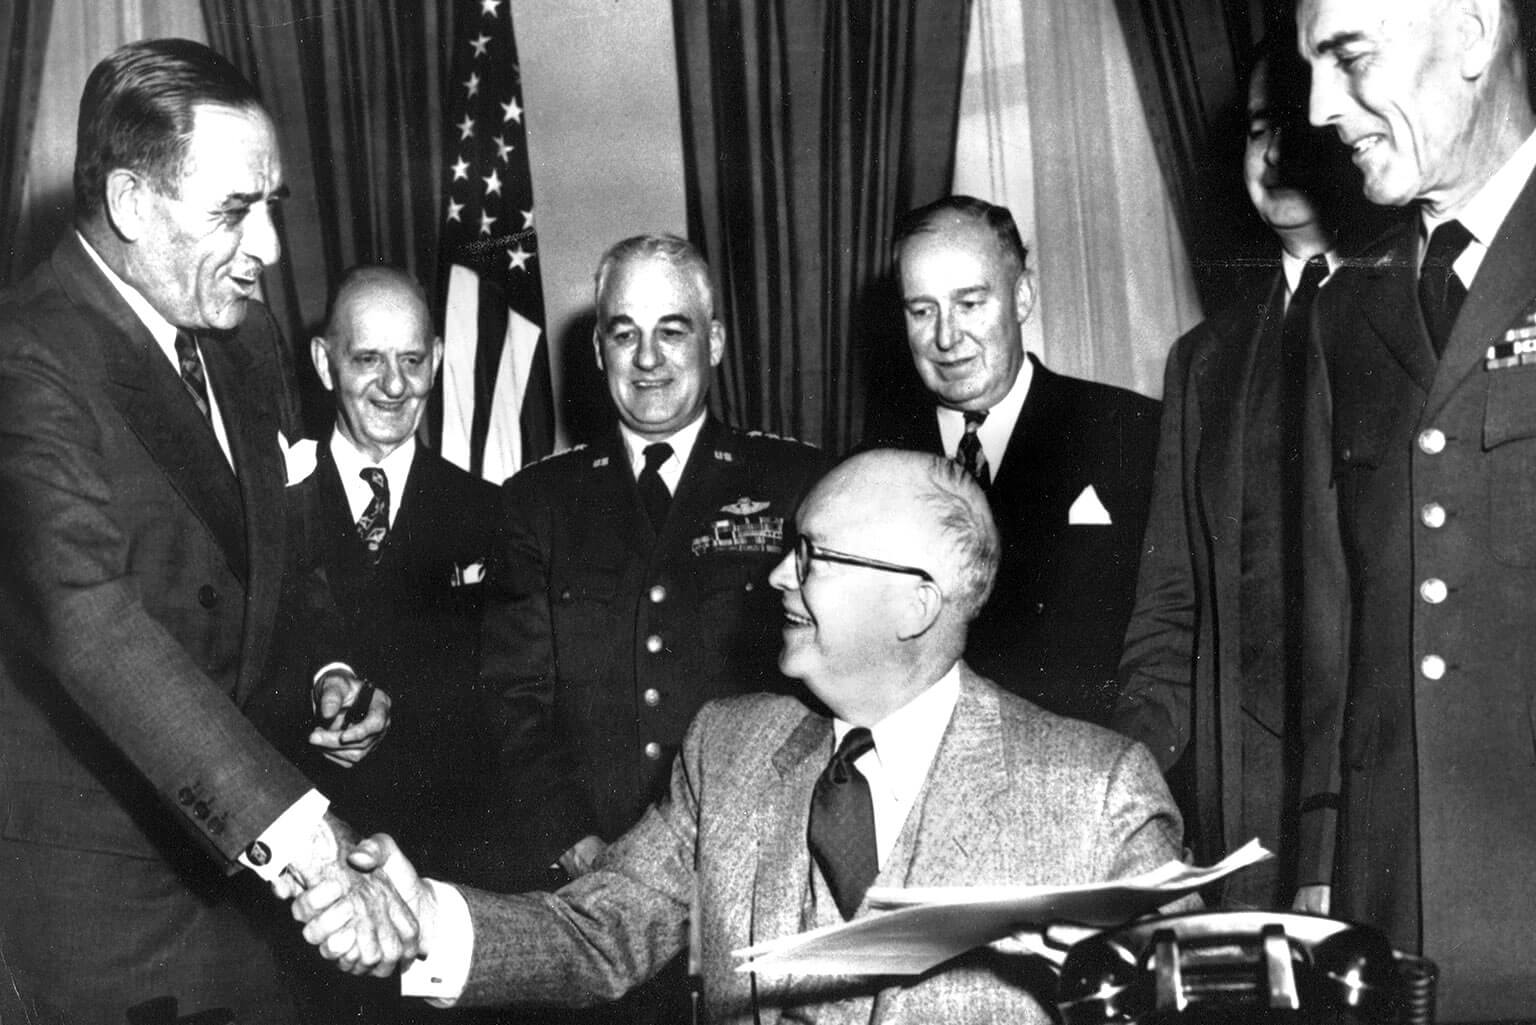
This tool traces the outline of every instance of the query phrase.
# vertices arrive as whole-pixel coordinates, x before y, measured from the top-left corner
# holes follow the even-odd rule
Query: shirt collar
[[[663,442],[670,444],[673,452],[660,471],[665,477],[665,468],[672,465],[674,461],[679,472],[686,464],[707,416],[703,410],[694,420],[671,435],[664,438],[647,438],[639,435],[621,422],[618,427],[628,455],[633,475],[637,477],[645,465],[644,450],[648,445]]]
[[[987,419],[978,429],[978,434],[993,480],[997,478],[1008,444],[1032,383],[1034,363],[1026,353],[1012,387],[1002,399],[989,409]],[[963,412],[942,405],[937,407],[937,415],[942,445],[946,454],[952,455],[965,429]]]
[[[1293,294],[1299,286],[1305,267],[1312,257],[1299,257],[1282,250],[1281,257],[1282,267],[1287,287],[1287,297]],[[1341,261],[1337,252],[1330,248],[1324,254],[1329,273],[1323,278],[1324,283],[1338,268]]]
[[[1481,247],[1489,246],[1536,167],[1536,132],[1533,132],[1478,192],[1458,210],[1448,216],[1436,218],[1429,216],[1427,211],[1421,214],[1422,238],[1427,239],[1440,224],[1452,219],[1459,220]]]
[[[160,347],[175,364],[176,360],[174,349],[177,328],[159,313],[137,289],[125,281],[108,266],[88,240],[77,231],[76,236],[84,250],[144,325]]]
[[[937,681],[907,703],[871,727],[876,756],[893,793],[901,799],[909,800],[922,788],[953,713],[960,693],[960,673],[958,661]],[[853,725],[834,717],[834,751]]]
[[[390,507],[390,521],[392,525],[403,500],[405,488],[417,448],[416,437],[409,437],[377,464],[362,452],[345,436],[338,426],[332,431],[329,449],[337,466],[338,473],[355,513],[354,518],[362,513],[372,496],[372,489],[361,477],[361,470],[375,465],[383,469],[389,487]]]

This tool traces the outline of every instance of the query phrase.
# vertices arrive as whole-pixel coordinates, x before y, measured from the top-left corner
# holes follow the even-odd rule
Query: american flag
[[[498,484],[521,466],[549,453],[553,445],[553,407],[537,241],[520,80],[509,0],[458,0],[447,133],[447,201],[440,239],[442,286],[445,290],[441,455],[465,469]]]

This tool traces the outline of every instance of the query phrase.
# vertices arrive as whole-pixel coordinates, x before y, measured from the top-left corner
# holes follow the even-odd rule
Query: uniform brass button
[[[653,634],[646,638],[645,645],[648,652],[654,654],[659,653],[663,647],[663,639],[658,635]]]
[[[567,603],[571,601],[572,597],[572,593],[569,589],[565,589],[560,592],[559,599],[562,603]]]
[[[744,590],[747,592],[752,592],[755,588],[755,582],[751,580],[747,580],[744,585]]]
[[[658,584],[651,587],[649,591],[649,600],[654,604],[659,604],[663,602],[668,594],[665,587]]]
[[[1420,664],[1420,672],[1427,680],[1436,681],[1442,679],[1445,674],[1447,667],[1445,660],[1438,655],[1430,654],[1423,657]]]
[[[205,584],[200,587],[198,593],[198,600],[200,605],[206,609],[210,609],[217,605],[219,600],[219,595],[215,588],[210,585]]]
[[[1438,454],[1444,450],[1446,443],[1446,438],[1443,432],[1434,428],[1429,428],[1421,432],[1418,437],[1418,444],[1422,452],[1432,455]]]
[[[655,707],[661,703],[661,695],[658,689],[653,688],[649,688],[644,691],[642,696],[646,706]]]
[[[1444,601],[1448,594],[1448,588],[1444,581],[1438,578],[1428,578],[1421,583],[1419,589],[1420,596],[1428,604],[1438,604]]]
[[[662,752],[661,746],[656,741],[646,743],[644,753],[647,758],[654,761],[660,759]]]
[[[1421,520],[1426,527],[1436,530],[1445,524],[1447,516],[1445,508],[1439,502],[1430,502],[1421,507]]]

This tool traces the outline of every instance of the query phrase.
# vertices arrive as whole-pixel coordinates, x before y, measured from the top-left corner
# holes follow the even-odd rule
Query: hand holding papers
[[[869,891],[870,906],[887,910],[883,913],[734,951],[744,961],[737,970],[769,974],[917,974],[970,949],[1032,931],[1043,934],[1047,943],[1058,925],[1100,928],[1118,925],[1162,906],[1242,868],[1272,856],[1255,839],[1215,865],[1203,869],[1173,862],[1138,876],[1101,883],[1067,887],[1023,886],[876,888]],[[1083,930],[1066,928],[1061,949],[1083,935]]]

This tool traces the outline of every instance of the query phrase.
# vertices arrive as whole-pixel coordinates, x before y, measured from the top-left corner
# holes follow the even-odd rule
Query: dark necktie
[[[646,446],[644,450],[645,465],[638,477],[638,485],[643,506],[655,532],[660,535],[670,505],[671,494],[658,472],[659,468],[674,452],[669,443],[655,443]]]
[[[206,380],[195,337],[192,333],[182,330],[178,330],[175,341],[175,349],[181,378],[203,417],[211,423],[211,409]]]
[[[989,466],[978,436],[979,429],[988,416],[988,410],[968,411],[964,413],[965,431],[959,442],[955,459],[983,488],[989,487],[991,482]]]
[[[851,919],[878,873],[878,857],[872,800],[868,783],[853,763],[875,746],[869,729],[859,727],[849,731],[816,783],[812,799],[808,831],[809,847],[827,882],[844,920]]]
[[[1419,301],[1437,358],[1443,354],[1458,313],[1466,296],[1466,288],[1453,271],[1454,264],[1473,237],[1459,221],[1452,220],[1439,225],[1431,235],[1420,273],[1418,289]]]
[[[380,558],[383,544],[387,536],[389,527],[389,489],[387,477],[381,467],[371,466],[361,470],[360,475],[371,487],[373,496],[357,523],[357,531],[360,540],[365,544],[372,562],[377,563]]]
[[[1311,325],[1313,308],[1320,288],[1329,271],[1325,256],[1319,254],[1308,260],[1283,319],[1280,364],[1281,481],[1279,491],[1282,613],[1284,626],[1282,635],[1288,693],[1299,687],[1304,580],[1302,554],[1306,515],[1304,500],[1308,420],[1322,414],[1309,399],[1309,386],[1321,391],[1315,376],[1311,376],[1308,361],[1312,348]]]

